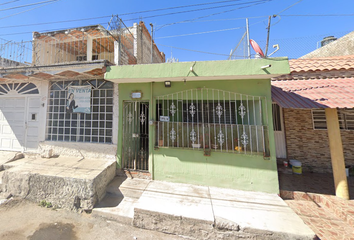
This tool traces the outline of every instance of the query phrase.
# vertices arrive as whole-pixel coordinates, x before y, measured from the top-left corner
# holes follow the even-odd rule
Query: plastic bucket
[[[296,160],[290,160],[291,162],[292,168],[292,172],[295,174],[302,174],[302,165],[300,161]]]

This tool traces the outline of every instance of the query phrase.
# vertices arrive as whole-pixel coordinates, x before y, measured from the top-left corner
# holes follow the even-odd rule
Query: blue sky
[[[17,41],[26,40],[31,40],[32,36],[30,32],[52,30],[99,24],[106,27],[110,17],[81,21],[18,27],[20,25],[52,22],[109,16],[117,14],[124,20],[126,25],[130,26],[141,19],[148,25],[152,22],[157,30],[154,35],[155,41],[161,51],[165,52],[167,58],[171,57],[171,50],[173,56],[181,61],[224,60],[230,52],[239,42],[245,31],[245,18],[249,18],[250,38],[258,42],[264,51],[266,43],[268,16],[280,13],[277,17],[271,19],[270,42],[269,53],[273,51],[272,45],[279,43],[280,49],[274,56],[288,56],[293,59],[316,49],[316,44],[325,36],[332,35],[340,37],[354,30],[353,23],[354,17],[354,1],[350,0],[325,1],[321,0],[274,0],[270,1],[252,0],[225,1],[219,0],[197,0],[193,1],[181,0],[177,1],[137,0],[123,1],[107,0],[103,1],[83,0],[62,0],[8,10],[6,9],[28,4],[49,1],[47,0],[0,0],[0,38]],[[165,8],[196,4],[212,3],[219,2],[221,3],[159,11],[123,15],[128,13]],[[303,16],[289,16],[293,15],[328,15],[330,14],[339,15],[352,14],[353,16],[323,16],[319,17]],[[171,14],[176,12],[223,6],[229,6],[185,13]],[[199,18],[193,22],[181,23],[163,26],[167,24]],[[242,45],[237,51],[236,55],[242,55],[245,49]],[[208,54],[178,49],[181,48],[216,54]],[[11,15],[34,8],[39,6],[43,6],[33,10],[12,16]],[[161,17],[147,18],[151,15],[169,14]],[[215,31],[211,33],[197,34],[196,33]],[[227,12],[206,17],[208,15],[223,12]],[[242,9],[236,9],[245,6],[250,6]],[[218,30],[233,29],[225,31]],[[193,34],[185,36],[178,35]],[[176,48],[166,47],[171,46]]]

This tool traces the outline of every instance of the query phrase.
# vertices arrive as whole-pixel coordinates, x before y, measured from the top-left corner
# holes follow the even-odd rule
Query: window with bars
[[[338,117],[340,129],[347,130],[354,130],[354,109],[338,109]],[[313,124],[313,128],[317,130],[323,130],[327,129],[326,117],[324,109],[313,109],[312,112]]]
[[[50,86],[48,108],[48,118],[47,125],[46,140],[53,141],[87,142],[98,143],[112,143],[113,115],[113,83],[102,80],[76,80],[74,81],[54,81],[50,82]],[[91,113],[66,113],[68,87],[73,86],[86,86],[88,85],[92,86],[91,95]]]
[[[258,154],[262,153],[269,156],[268,137],[268,127],[263,120],[264,114],[268,114],[263,109],[262,103],[263,97],[253,96],[214,89],[202,88],[204,89],[194,89],[157,97],[156,106],[157,131],[156,142],[156,146],[161,147],[183,148],[228,152],[250,154]]]

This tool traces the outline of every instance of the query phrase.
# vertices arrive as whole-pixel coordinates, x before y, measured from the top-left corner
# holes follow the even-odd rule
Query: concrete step
[[[108,185],[106,189],[107,194],[114,195],[118,197],[125,197],[134,198],[138,199],[146,188],[147,186],[150,182],[150,180],[138,179],[131,179],[124,177],[115,177]]]
[[[134,208],[139,198],[132,198],[128,197],[118,196],[114,194],[107,193],[103,200],[97,205],[95,207],[92,211],[92,215],[96,217],[102,217],[107,219],[112,220],[125,224],[131,225],[133,220],[134,212]]]
[[[98,204],[95,207],[92,211],[93,216],[97,216],[102,217],[119,222],[126,224],[132,224],[134,213],[134,209],[137,203],[143,192],[146,188],[150,181],[141,179],[130,179],[125,176],[117,176],[109,183],[106,189],[106,195],[102,201]]]

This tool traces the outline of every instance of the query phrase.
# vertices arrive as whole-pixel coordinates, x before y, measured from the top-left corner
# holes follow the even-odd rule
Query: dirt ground
[[[70,212],[66,210],[54,210],[50,208],[41,207],[34,203],[20,199],[14,199],[6,203],[0,205],[0,240],[20,240],[24,239],[29,240],[80,240],[78,239],[93,240],[118,239],[137,240],[142,239],[147,240],[152,239],[156,240],[169,239],[173,240],[182,239],[186,239],[181,237],[137,228],[128,225],[124,225],[113,221],[108,221],[104,219],[92,217],[91,214]]]

